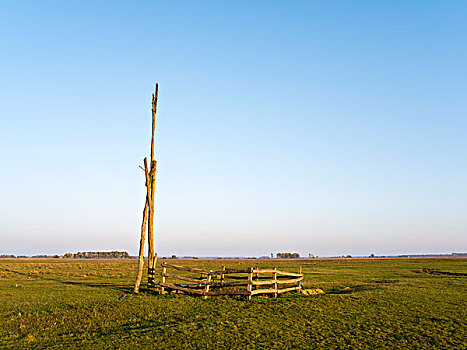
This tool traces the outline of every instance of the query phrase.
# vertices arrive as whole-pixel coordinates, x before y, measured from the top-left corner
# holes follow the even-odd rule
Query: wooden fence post
[[[221,280],[224,281],[225,277],[225,275],[223,274],[221,274]],[[222,271],[225,271],[226,269],[226,267],[224,266],[222,266]]]
[[[161,282],[161,283],[165,283],[165,282],[166,276],[165,278],[166,268],[165,263],[162,264]],[[163,286],[161,286],[161,293],[164,294],[165,290]]]
[[[259,277],[259,276],[258,272],[255,272],[254,276],[254,280],[257,281],[258,281]],[[257,265],[254,269],[255,269],[256,271],[260,269],[258,267]],[[254,288],[255,290],[259,288],[260,287],[256,286]]]
[[[247,300],[250,301],[251,299],[252,286],[253,274],[253,268],[250,268],[250,270],[248,276],[248,281],[247,290],[249,293],[247,297]]]
[[[298,282],[298,286],[299,288],[297,290],[299,294],[302,292],[302,282],[300,281]],[[302,266],[299,266],[299,268],[298,272],[303,275],[302,272]]]
[[[152,268],[152,269],[154,276],[154,282],[153,280],[154,287],[156,287],[155,278],[156,274],[155,273],[157,261],[157,256],[158,256],[156,252],[154,255],[153,263]]]
[[[274,297],[277,298],[278,285],[277,282],[277,270],[278,269],[274,268],[273,276],[274,284],[275,294],[274,292]]]
[[[210,287],[209,283],[211,282],[211,274],[208,274],[207,279],[207,284],[205,285],[204,296],[203,294],[202,299],[207,299],[208,297],[207,293],[209,292]],[[211,270],[210,272],[212,272]]]

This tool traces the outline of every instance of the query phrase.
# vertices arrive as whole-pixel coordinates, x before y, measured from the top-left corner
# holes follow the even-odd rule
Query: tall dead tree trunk
[[[151,149],[151,163],[150,190],[151,188],[150,195],[152,204],[149,208],[148,219],[148,284],[147,282],[148,287],[155,287],[155,266],[156,258],[154,252],[154,237],[153,233],[154,217],[154,207],[155,187],[155,183],[156,167],[157,163],[154,159],[154,147],[156,114],[157,110],[158,90],[158,84],[156,84],[155,94],[152,95],[152,126]]]
[[[156,173],[157,163],[154,159],[155,118],[156,117],[158,93],[158,84],[156,84],[155,94],[152,94],[152,129],[150,161],[150,169],[148,169],[147,158],[144,158],[144,168],[147,192],[145,204],[143,212],[143,218],[141,232],[139,255],[138,271],[134,289],[134,293],[138,293],[142,277],[144,264],[144,249],[146,228],[148,232],[148,287],[155,287],[155,269],[157,258],[154,247],[154,233],[153,229],[154,225],[154,208],[155,186]]]

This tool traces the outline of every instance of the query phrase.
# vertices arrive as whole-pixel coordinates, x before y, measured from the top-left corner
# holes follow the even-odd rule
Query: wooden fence
[[[273,294],[275,298],[279,294],[291,291],[296,291],[300,292],[302,288],[303,275],[300,268],[298,273],[286,272],[275,269],[259,269],[255,268],[233,269],[222,267],[222,270],[216,271],[200,269],[170,264],[164,262],[162,265],[161,282],[159,283],[162,293],[165,293],[165,289],[182,291],[184,293],[199,295],[204,299],[212,296],[229,295],[245,295],[251,301],[251,296],[259,294]],[[180,271],[176,273],[169,273],[168,269]]]

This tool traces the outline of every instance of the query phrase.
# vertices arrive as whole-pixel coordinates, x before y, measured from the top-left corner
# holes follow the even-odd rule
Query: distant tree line
[[[285,252],[287,253],[277,253],[276,256],[279,259],[287,259],[296,258],[300,258],[300,254],[296,253],[291,253]]]
[[[125,259],[130,258],[130,256],[127,251],[120,252],[122,251],[112,251],[110,252],[84,252],[72,253],[68,253],[63,256],[64,258],[83,259]]]
[[[10,254],[3,254],[5,255],[0,255],[0,258],[61,258],[61,256],[57,255],[39,255],[29,256],[23,255],[17,256]]]

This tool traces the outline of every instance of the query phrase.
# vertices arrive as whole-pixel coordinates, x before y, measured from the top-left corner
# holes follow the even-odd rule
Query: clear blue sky
[[[320,255],[467,252],[467,1],[149,1],[145,2],[11,1],[0,4],[0,254],[48,254],[92,250],[126,250],[136,255],[145,193],[143,174],[138,166],[149,152],[150,130],[150,97],[156,81],[160,83],[156,152],[158,158],[156,244],[160,255],[264,255],[284,251]]]

